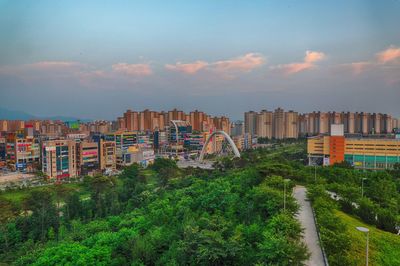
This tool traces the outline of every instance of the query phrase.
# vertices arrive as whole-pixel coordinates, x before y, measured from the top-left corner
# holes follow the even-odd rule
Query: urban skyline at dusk
[[[126,109],[142,110],[147,108],[157,110],[182,109],[186,111],[197,109],[215,115],[225,115],[234,120],[243,118],[242,114],[249,110],[274,109],[280,106],[301,112],[324,111],[357,111],[389,113],[396,117],[400,116],[398,101],[400,97],[400,37],[398,33],[400,1],[332,1],[328,4],[315,1],[294,1],[235,3],[224,1],[183,2],[173,1],[167,5],[159,2],[125,2],[99,5],[91,1],[83,3],[71,2],[55,3],[51,1],[30,2],[0,1],[0,27],[2,47],[0,54],[0,105],[7,109],[24,111],[39,116],[62,115],[93,119],[113,119]]]
[[[370,265],[389,266],[400,264],[400,0],[134,0],[103,1],[99,0],[0,0],[0,265],[294,265],[317,266]]]

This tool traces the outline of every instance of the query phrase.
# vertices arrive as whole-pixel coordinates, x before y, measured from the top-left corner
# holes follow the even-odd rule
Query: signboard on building
[[[69,127],[67,128],[74,129],[79,129],[80,125],[80,121],[68,121],[64,123]]]
[[[45,147],[45,150],[48,152],[55,152],[56,151],[56,147],[54,146],[49,146]]]

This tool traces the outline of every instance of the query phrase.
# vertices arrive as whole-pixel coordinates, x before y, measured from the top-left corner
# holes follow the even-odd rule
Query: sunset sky
[[[217,115],[225,114],[234,119],[243,119],[243,111],[281,107],[302,112],[318,110],[385,112],[400,117],[400,0],[268,1],[183,1],[36,1],[0,0],[0,107],[24,111],[40,116],[65,115],[86,118],[114,119],[127,109],[141,110],[147,108],[157,110],[177,108],[187,111],[198,109]]]

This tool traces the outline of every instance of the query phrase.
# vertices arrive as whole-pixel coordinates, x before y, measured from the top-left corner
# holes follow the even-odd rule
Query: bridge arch
[[[176,144],[176,156],[178,156],[178,148],[177,148],[179,141],[179,135],[177,123],[181,121],[175,120],[171,120],[171,122],[175,128]]]
[[[234,153],[235,157],[240,157],[240,154],[238,149],[235,144],[231,138],[226,132],[222,131],[216,131],[214,132],[213,132],[209,135],[204,144],[198,160],[201,162],[203,161],[206,150],[209,143],[212,137],[216,135],[222,135],[227,140],[231,147]]]

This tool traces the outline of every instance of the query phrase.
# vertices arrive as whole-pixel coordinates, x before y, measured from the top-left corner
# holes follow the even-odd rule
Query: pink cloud
[[[272,67],[270,68],[275,69],[281,70],[284,74],[288,75],[293,74],[307,70],[311,69],[316,67],[315,63],[322,60],[326,57],[324,53],[315,51],[306,51],[306,54],[303,62],[299,62],[281,65],[280,65]]]
[[[400,57],[400,48],[394,46],[390,46],[390,47],[376,54],[376,58],[368,61],[354,62],[349,64],[345,64],[342,66],[347,67],[351,67],[353,74],[358,75],[365,71],[369,69],[375,68],[377,70],[378,68],[382,70],[386,68],[388,63],[396,62]]]
[[[358,75],[365,71],[366,70],[372,67],[374,65],[370,62],[364,61],[360,62],[355,62],[350,64],[351,68],[354,75]]]
[[[264,58],[261,54],[255,53],[249,53],[242,56],[233,59],[220,61],[211,64],[213,70],[220,72],[249,72],[256,68],[260,67],[261,66],[265,63],[265,59]]]
[[[379,63],[383,63],[383,64],[394,61],[395,60],[400,58],[400,48],[393,46],[392,46],[387,49],[376,54]]]
[[[173,65],[169,64],[165,65],[165,68],[169,70],[181,72],[188,74],[193,74],[199,71],[209,65],[207,62],[201,61],[195,61],[197,62],[190,63],[186,63],[186,64],[179,62]]]
[[[314,67],[314,65],[310,63],[292,63],[290,64],[289,64],[278,66],[278,69],[280,69],[286,74],[292,74],[300,72]]]
[[[147,64],[132,64],[122,63],[112,64],[112,69],[115,73],[119,73],[130,76],[148,76],[152,74],[153,73],[151,67]]]
[[[206,70],[221,73],[228,77],[233,78],[232,73],[243,72],[249,72],[256,68],[260,67],[265,63],[265,59],[261,54],[255,53],[250,53],[231,59],[212,62],[198,61],[191,63],[185,63],[178,62],[175,64],[168,64],[164,66],[168,70],[182,72],[188,74],[194,74],[202,70]]]
[[[311,63],[311,64],[319,61],[325,58],[325,54],[321,52],[311,51],[306,51],[306,55],[304,59],[304,62],[307,63]]]

